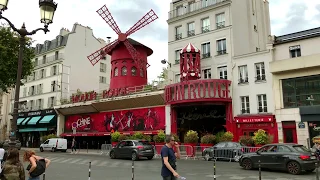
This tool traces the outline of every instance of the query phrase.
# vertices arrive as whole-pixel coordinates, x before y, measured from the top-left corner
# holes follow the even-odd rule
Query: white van
[[[40,145],[40,150],[41,152],[46,151],[53,151],[51,152],[59,151],[66,152],[67,150],[67,139],[59,138],[52,138],[45,141],[45,142]]]

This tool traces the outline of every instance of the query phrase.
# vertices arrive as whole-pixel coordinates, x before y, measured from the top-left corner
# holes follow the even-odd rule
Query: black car
[[[204,159],[208,161],[212,159],[226,159],[238,161],[240,157],[244,152],[246,148],[246,146],[236,142],[221,142],[209,148],[205,148],[202,153],[202,157],[204,157]]]
[[[273,169],[278,170],[286,170],[292,174],[299,174],[303,171],[312,172],[316,169],[315,164],[317,161],[316,155],[302,145],[290,143],[286,144],[269,144],[262,147],[254,153],[243,154],[240,158],[239,163],[244,169],[253,169],[259,167],[259,160],[261,168]]]
[[[124,140],[120,142],[110,151],[110,158],[114,159],[115,158],[130,158],[133,160],[137,160],[143,157],[145,157],[149,159],[149,160],[153,159],[154,155],[154,149],[152,145],[147,141],[141,140]]]

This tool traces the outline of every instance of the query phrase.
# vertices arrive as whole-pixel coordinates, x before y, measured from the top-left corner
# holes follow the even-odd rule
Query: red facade
[[[144,134],[151,134],[155,133],[159,130],[165,130],[165,109],[162,105],[162,107],[157,107],[138,109],[127,110],[107,112],[98,113],[94,114],[82,115],[73,115],[66,118],[65,125],[65,130],[66,134],[72,135],[72,129],[75,128],[76,130],[76,136],[84,133],[89,136],[100,135],[110,135],[111,132],[116,131],[127,133],[133,133],[133,131],[141,131],[146,133]]]

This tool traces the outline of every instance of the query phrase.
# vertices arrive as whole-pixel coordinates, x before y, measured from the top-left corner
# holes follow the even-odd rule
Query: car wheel
[[[149,160],[152,160],[153,158],[153,156],[151,156],[146,158]]]
[[[114,151],[111,151],[110,153],[110,157],[111,159],[115,159],[115,155]]]
[[[40,147],[40,152],[43,152],[44,151],[42,147]]]
[[[138,160],[137,153],[135,152],[133,152],[131,157],[132,157],[133,162],[134,161]]]
[[[315,169],[316,168],[313,169],[305,170],[307,173],[312,173]]]
[[[204,155],[204,158],[206,161],[210,161],[211,159],[210,155],[207,151]]]
[[[290,161],[287,165],[287,169],[289,173],[296,175],[300,174],[301,172],[301,168],[299,163],[294,161]]]
[[[247,159],[243,159],[242,162],[242,167],[247,170],[249,170],[253,169],[253,163],[250,159],[246,158]]]

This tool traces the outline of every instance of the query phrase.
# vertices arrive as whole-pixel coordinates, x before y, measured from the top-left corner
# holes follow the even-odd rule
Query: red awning
[[[268,123],[274,122],[275,118],[274,119],[274,115],[258,115],[254,116],[255,115],[251,116],[240,116],[234,117],[235,122],[238,123],[266,123],[270,122]]]
[[[94,132],[89,133],[85,132],[79,132],[75,134],[71,133],[63,133],[59,136],[64,137],[69,137],[78,136],[76,137],[83,136],[110,136],[111,134],[111,132],[100,132],[92,133]],[[158,133],[158,131],[127,131],[123,132],[119,132],[122,134],[127,135],[132,135],[137,132],[141,132],[142,134],[149,135],[154,135]]]

